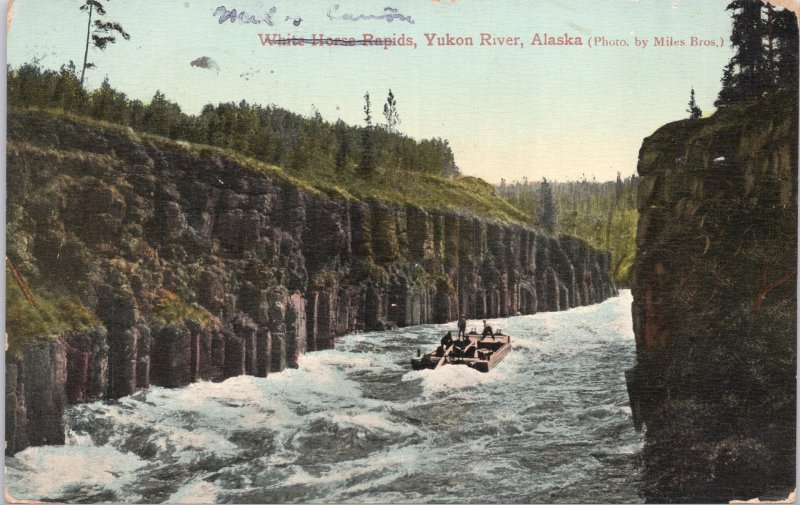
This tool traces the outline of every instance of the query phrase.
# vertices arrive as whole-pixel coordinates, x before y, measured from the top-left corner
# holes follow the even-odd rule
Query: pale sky
[[[97,88],[107,74],[113,87],[147,103],[158,88],[189,113],[198,113],[204,104],[238,100],[276,105],[307,116],[317,108],[326,120],[363,124],[363,94],[369,90],[377,116],[390,87],[396,97],[401,120],[400,131],[418,139],[439,136],[449,140],[461,171],[497,183],[501,178],[575,180],[583,176],[605,180],[634,173],[641,140],[666,122],[684,118],[691,86],[704,113],[712,112],[723,68],[732,54],[728,41],[731,23],[726,0],[413,0],[374,2],[354,0],[179,0],[102,0],[107,10],[106,19],[120,22],[132,37],[89,55],[98,68],[87,71],[87,86]],[[82,62],[86,29],[86,14],[78,9],[83,0],[15,0],[8,40],[8,63],[15,67],[38,56],[45,67],[55,68],[68,61]],[[263,47],[259,32],[310,38],[314,33],[336,36],[412,37],[418,48],[389,47]],[[274,6],[274,27],[237,22],[220,25],[213,11],[220,5],[262,18]],[[413,19],[414,25],[405,21],[328,19],[328,10],[338,3],[336,14],[382,14],[385,6]],[[530,46],[534,34],[564,35],[583,38],[584,47]],[[425,34],[472,36],[474,47],[428,47]],[[524,46],[480,47],[481,33],[520,38]],[[587,47],[588,40],[598,36],[629,41],[630,47]],[[654,37],[686,39],[687,47],[653,47]],[[690,36],[724,42],[724,47],[689,47]],[[219,70],[191,67],[190,62],[205,55],[217,62]],[[647,48],[634,47],[634,36],[648,41]],[[283,20],[288,16],[303,18],[299,26]]]

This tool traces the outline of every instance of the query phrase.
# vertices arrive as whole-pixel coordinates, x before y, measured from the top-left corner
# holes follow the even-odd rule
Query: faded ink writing
[[[385,7],[382,14],[354,14],[350,13],[338,14],[339,6],[340,5],[336,4],[328,10],[327,16],[330,20],[334,20],[338,19],[348,21],[377,20],[384,20],[389,23],[391,23],[396,20],[406,22],[410,24],[415,24],[414,19],[410,16],[405,15],[399,12],[398,9],[391,7]]]
[[[238,21],[243,24],[266,24],[270,26],[274,26],[275,21],[272,17],[277,13],[277,9],[274,5],[263,17],[258,17],[243,10],[239,11],[236,9],[228,9],[224,6],[219,6],[214,12],[213,16],[218,18],[219,25],[227,22],[234,23]],[[284,21],[292,21],[292,24],[296,27],[302,23],[302,18],[299,17],[285,16]]]

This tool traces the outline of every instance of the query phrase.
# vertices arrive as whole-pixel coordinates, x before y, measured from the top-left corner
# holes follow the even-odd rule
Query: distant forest
[[[527,178],[509,183],[504,180],[495,188],[497,193],[529,216],[531,225],[556,233],[570,234],[583,238],[595,246],[612,251],[611,272],[618,286],[626,287],[630,285],[630,278],[635,252],[635,241],[637,220],[636,199],[637,176],[633,175],[623,179],[619,173],[616,181],[598,182],[584,179],[576,182],[553,182],[545,180],[530,183]]]
[[[41,68],[36,61],[7,69],[8,106],[41,108],[62,111],[131,127],[136,130],[180,140],[226,148],[283,168],[290,172],[312,169],[317,173],[326,172],[331,175],[364,172],[363,167],[367,159],[368,176],[387,170],[398,170],[454,177],[459,171],[447,140],[436,138],[418,141],[396,131],[397,113],[396,99],[390,94],[391,111],[386,125],[374,124],[370,117],[365,127],[351,126],[340,120],[334,123],[324,121],[318,111],[311,117],[305,117],[273,105],[262,106],[244,101],[205,105],[199,115],[189,115],[158,90],[149,103],[130,98],[112,87],[107,76],[99,88],[88,92],[81,84],[80,73],[74,64],[62,65],[58,71]]]

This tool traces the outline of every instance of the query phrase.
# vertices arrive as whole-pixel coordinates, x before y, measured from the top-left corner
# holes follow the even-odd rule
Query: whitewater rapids
[[[623,371],[633,365],[635,348],[630,316],[631,292],[622,291],[620,296],[594,306],[560,312],[491,320],[493,326],[514,337],[512,353],[487,375],[459,365],[435,370],[411,371],[409,361],[418,349],[429,352],[447,330],[455,330],[455,325],[428,325],[385,332],[348,335],[338,340],[335,349],[304,355],[300,368],[262,378],[240,376],[221,383],[200,382],[178,390],[155,387],[115,402],[96,402],[67,408],[67,445],[30,448],[6,459],[8,492],[13,498],[75,502],[380,502],[637,502],[642,436],[633,430]],[[481,326],[479,321],[469,321],[469,328]]]

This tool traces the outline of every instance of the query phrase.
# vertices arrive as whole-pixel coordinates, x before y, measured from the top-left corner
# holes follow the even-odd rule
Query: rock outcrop
[[[50,407],[57,418],[64,403],[121,397],[150,384],[175,388],[197,380],[219,380],[241,374],[262,376],[296,366],[305,351],[331,348],[335,337],[349,332],[456,320],[460,311],[472,318],[490,318],[557,310],[595,303],[617,294],[608,272],[611,256],[573,237],[550,237],[530,228],[456,213],[433,213],[417,208],[333,197],[294,184],[277,172],[251,170],[211,150],[194,151],[170,142],[140,141],[133,132],[113,131],[44,114],[12,112],[8,120],[8,253],[24,276],[39,285],[77,297],[99,317],[103,326],[65,335],[26,351],[9,365],[7,385],[7,439],[11,453],[33,443],[59,442],[54,435],[41,433],[31,416]],[[46,390],[41,403],[27,402],[32,387]],[[47,352],[54,357],[49,369],[39,363]]]
[[[750,104],[723,109],[707,119],[681,121],[664,126],[644,141],[639,157],[637,256],[633,284],[633,318],[637,350],[637,365],[627,375],[634,418],[637,425],[646,427],[644,494],[648,501],[711,502],[785,494],[795,486],[797,191],[797,93],[779,93]]]

